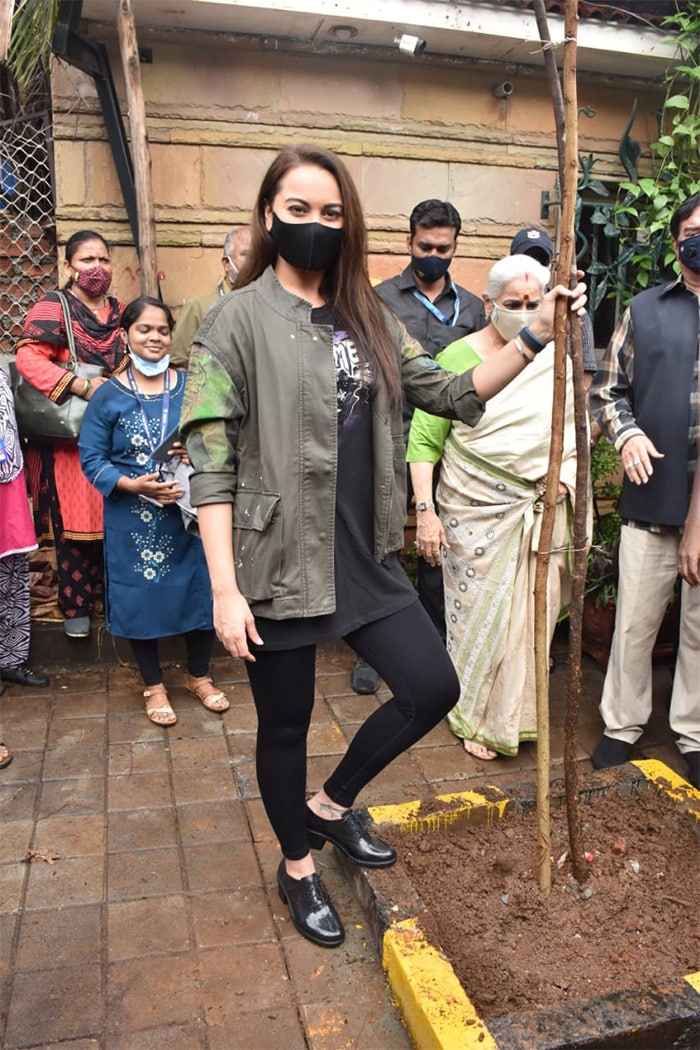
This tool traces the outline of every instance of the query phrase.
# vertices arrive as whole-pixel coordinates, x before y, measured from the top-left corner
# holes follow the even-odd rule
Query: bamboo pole
[[[151,174],[151,159],[148,141],[143,90],[136,32],[131,0],[119,0],[117,19],[120,52],[126,89],[137,208],[139,241],[138,248],[141,273],[141,292],[159,298],[159,292],[156,249],[156,233]]]
[[[564,301],[558,301],[555,315],[554,385],[552,411],[552,436],[535,581],[535,658],[538,744],[537,755],[538,878],[540,889],[547,895],[551,889],[550,769],[548,635],[547,618],[547,585],[563,446],[565,404],[568,306]],[[578,14],[578,0],[568,0],[566,7],[564,57],[564,91],[561,86],[552,53],[543,0],[535,0],[535,13],[545,55],[545,64],[551,87],[557,136],[562,214],[558,274],[568,276],[575,268],[574,226],[578,172],[577,98],[576,93],[576,34]],[[578,352],[579,402],[583,397],[580,330],[573,356]],[[580,665],[579,661],[578,684],[580,691]]]
[[[0,63],[6,63],[8,54],[14,8],[14,0],[0,0]]]

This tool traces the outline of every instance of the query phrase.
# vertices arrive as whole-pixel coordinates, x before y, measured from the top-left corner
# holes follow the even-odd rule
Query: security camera
[[[394,42],[401,53],[415,57],[421,54],[426,48],[426,41],[419,37],[407,34],[401,34],[396,36]]]

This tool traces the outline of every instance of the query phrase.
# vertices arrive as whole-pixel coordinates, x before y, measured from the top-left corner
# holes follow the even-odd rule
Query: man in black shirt
[[[457,240],[461,227],[460,215],[451,203],[430,198],[416,205],[410,216],[410,231],[406,242],[412,260],[402,273],[381,283],[376,290],[379,295],[403,322],[409,332],[433,358],[451,342],[482,328],[487,323],[482,300],[454,282],[448,271],[457,248]],[[417,571],[418,597],[445,641],[444,600],[441,567],[431,566],[419,557]],[[352,672],[351,685],[357,693],[375,693],[380,677],[365,661],[358,660]],[[407,438],[413,410],[407,406],[404,411],[404,431]],[[418,505],[415,512],[422,513]]]

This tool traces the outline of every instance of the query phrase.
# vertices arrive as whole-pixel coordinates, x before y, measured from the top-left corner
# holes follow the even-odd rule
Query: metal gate
[[[47,291],[56,287],[57,269],[53,159],[50,117],[47,112],[0,121],[0,353],[12,354],[28,309]]]

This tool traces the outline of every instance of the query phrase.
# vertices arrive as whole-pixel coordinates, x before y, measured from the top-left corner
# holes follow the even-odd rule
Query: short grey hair
[[[540,290],[543,294],[550,280],[550,273],[549,269],[530,256],[522,254],[516,254],[507,256],[497,261],[488,272],[486,294],[491,301],[495,301],[498,297],[502,295],[504,290],[513,280],[527,276],[532,277],[540,287]]]
[[[247,227],[233,228],[227,235],[224,242],[223,251],[223,256],[230,256],[233,250],[236,237],[243,229],[247,229]]]

